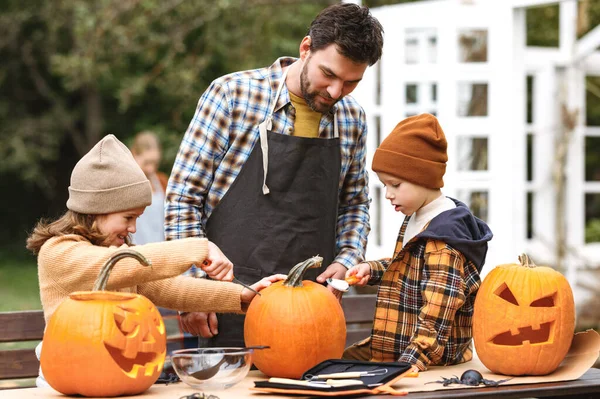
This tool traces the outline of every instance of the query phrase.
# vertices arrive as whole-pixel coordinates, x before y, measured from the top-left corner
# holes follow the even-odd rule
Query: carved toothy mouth
[[[124,372],[128,374],[132,372],[136,366],[139,368],[149,369],[157,367],[157,361],[158,353],[139,352],[134,358],[128,358],[122,355],[122,349],[111,346],[105,343],[104,345],[111,357]]]
[[[514,346],[522,345],[526,342],[533,344],[543,343],[549,341],[551,327],[553,322],[541,323],[539,330],[530,326],[518,328],[519,333],[513,336],[510,331],[508,331],[497,335],[491,340],[495,345]]]

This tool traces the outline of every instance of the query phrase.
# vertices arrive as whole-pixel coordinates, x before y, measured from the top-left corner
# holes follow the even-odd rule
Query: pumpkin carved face
[[[42,371],[49,384],[55,389],[65,394],[81,394],[85,396],[114,396],[142,392],[152,385],[161,373],[166,353],[166,336],[164,324],[156,307],[145,297],[135,294],[108,292],[80,292],[72,294],[61,304],[47,325],[42,348],[41,361]]]
[[[104,345],[108,353],[123,372],[130,377],[134,377],[139,373],[147,374],[147,370],[153,375],[159,357],[164,354],[165,346],[161,343],[165,342],[165,326],[156,308],[145,297],[134,297],[129,301],[117,305],[113,310],[116,329],[112,335],[105,338]]]
[[[149,388],[160,376],[166,355],[166,329],[159,312],[150,300],[138,294],[102,291],[73,292],[60,304],[48,322],[44,336],[40,361],[43,374],[52,388],[66,395],[103,396],[134,395],[142,392]]]
[[[473,336],[477,353],[484,365],[493,372],[508,375],[541,375],[548,374],[555,370],[564,358],[570,346],[574,331],[574,303],[572,291],[565,277],[550,267],[535,267],[528,258],[523,260],[526,264],[500,265],[493,269],[485,278],[476,297],[473,321]]]

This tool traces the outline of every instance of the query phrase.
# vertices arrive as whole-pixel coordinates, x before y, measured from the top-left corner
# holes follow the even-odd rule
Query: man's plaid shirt
[[[284,69],[297,59],[288,57],[279,59],[269,67],[226,75],[214,81],[200,99],[194,116],[183,138],[169,181],[166,200],[166,224],[165,231],[167,240],[195,236],[204,236],[204,227],[209,216],[235,179],[252,151],[259,136],[258,124],[266,119]],[[333,114],[336,113],[340,140],[341,164],[337,234],[337,254],[335,260],[349,268],[363,259],[367,236],[370,230],[369,221],[368,176],[365,167],[365,145],[367,129],[364,111],[351,96],[346,96],[328,113],[320,119],[319,138],[334,138]],[[295,110],[290,101],[287,88],[285,84],[274,108],[272,132],[291,135],[294,128]]]

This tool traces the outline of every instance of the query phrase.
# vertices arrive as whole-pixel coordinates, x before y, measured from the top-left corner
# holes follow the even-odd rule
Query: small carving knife
[[[314,387],[325,388],[339,387],[359,385],[364,385],[364,382],[360,380],[353,380],[349,379],[343,380],[339,380],[329,379],[325,381],[317,381],[297,380],[293,379],[272,377],[268,381],[272,383],[295,385]]]
[[[253,292],[258,295],[261,296],[261,294],[257,291],[245,283],[244,283],[235,277],[234,276],[232,282],[239,284]],[[203,263],[203,265],[207,266],[211,264],[211,261],[209,260],[205,260]]]

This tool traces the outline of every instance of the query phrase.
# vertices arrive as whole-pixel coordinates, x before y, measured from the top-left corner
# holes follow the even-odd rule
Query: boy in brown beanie
[[[391,362],[400,361],[412,364],[420,370],[425,370],[432,365],[452,365],[472,359],[472,318],[475,295],[481,283],[479,274],[484,264],[488,242],[492,237],[491,231],[485,222],[475,217],[464,203],[443,195],[441,191],[447,158],[447,144],[444,133],[436,117],[428,113],[406,118],[396,126],[375,152],[372,167],[386,188],[386,196],[397,211],[405,215],[398,238],[393,258],[360,263],[349,269],[345,277],[353,275],[361,279],[357,285],[380,285],[377,296],[377,304],[371,336],[347,348],[342,358],[348,359]]]
[[[112,135],[107,135],[88,152],[76,165],[72,173],[66,213],[55,221],[40,221],[27,241],[27,248],[37,255],[40,296],[46,322],[50,318],[60,303],[73,291],[91,291],[102,266],[114,252],[131,246],[131,234],[136,232],[136,220],[151,202],[152,194],[150,183],[127,147]],[[141,267],[133,258],[121,259],[112,271],[107,286],[107,290],[138,293],[150,299],[155,305],[180,311],[242,313],[255,295],[251,290],[227,281],[233,278],[231,263],[223,262],[223,254],[205,238],[186,238],[178,240],[134,246],[136,250],[152,262],[152,268]],[[180,275],[193,264],[200,265],[213,280],[197,279]],[[262,279],[250,287],[257,291],[286,276],[273,275]],[[44,385],[43,379],[38,379],[38,385]]]

